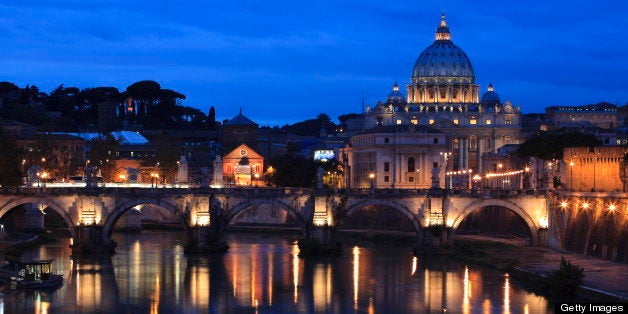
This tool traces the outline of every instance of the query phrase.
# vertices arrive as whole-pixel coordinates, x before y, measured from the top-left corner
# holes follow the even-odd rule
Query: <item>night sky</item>
[[[384,99],[396,80],[405,92],[415,60],[423,49],[432,43],[441,12],[445,12],[454,42],[470,56],[482,93],[490,81],[502,98],[521,106],[524,113],[539,112],[550,105],[580,105],[605,101],[621,105],[628,101],[628,4],[624,1],[391,1],[369,0],[347,1],[143,1],[110,0],[106,1],[35,1],[10,1],[0,4],[0,81],[10,81],[21,87],[31,83],[48,93],[60,84],[79,87],[114,86],[122,91],[131,83],[141,80],[152,80],[188,96],[183,105],[196,107],[205,112],[214,105],[219,119],[232,118],[241,106],[245,115],[263,125],[281,125],[315,117],[319,113],[326,113],[335,119],[338,115],[361,111],[361,91],[366,92],[368,104]]]

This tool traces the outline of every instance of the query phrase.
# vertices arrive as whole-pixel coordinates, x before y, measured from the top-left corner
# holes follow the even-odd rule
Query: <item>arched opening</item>
[[[187,226],[185,219],[177,211],[176,206],[165,201],[151,200],[137,200],[137,201],[120,204],[108,217],[103,226],[103,235],[109,238],[114,230],[125,231],[137,231],[145,229],[170,230],[180,230]]]
[[[488,205],[469,210],[457,223],[454,227],[454,233],[458,239],[473,240],[486,240],[504,242],[516,245],[529,245],[533,244],[536,237],[526,220],[518,213],[507,207],[496,205]]]
[[[349,206],[344,216],[336,222],[338,231],[346,238],[353,240],[366,237],[373,238],[392,239],[411,242],[415,243],[419,237],[420,223],[409,209],[402,205],[392,202],[383,201],[379,202],[373,202],[365,201]]]
[[[227,230],[245,230],[248,228],[266,227],[281,228],[289,230],[301,231],[301,227],[303,222],[299,215],[293,211],[290,206],[280,201],[274,200],[265,200],[256,202],[244,202],[235,206],[232,211],[231,215],[227,219]]]
[[[31,239],[37,234],[40,236],[44,233],[53,232],[55,237],[61,238],[74,237],[73,223],[68,214],[60,209],[61,207],[51,202],[44,199],[34,198],[23,198],[9,203],[0,208],[0,223],[2,226],[2,231],[1,235],[4,240],[15,241],[21,241]]]

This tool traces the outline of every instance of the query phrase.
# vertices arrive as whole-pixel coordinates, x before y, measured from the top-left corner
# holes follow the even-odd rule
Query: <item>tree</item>
[[[4,82],[0,82],[0,107],[7,103],[17,100],[18,96],[20,90],[18,86],[10,82],[2,81]]]
[[[21,169],[21,152],[13,139],[4,130],[0,128],[0,185],[5,186],[16,186],[20,185],[22,176]]]
[[[532,157],[536,157],[545,160],[557,160],[563,158],[563,149],[566,147],[592,147],[599,144],[597,138],[593,135],[574,132],[568,133],[543,133],[532,138],[527,141],[520,146],[517,152],[519,156],[523,158]]]
[[[313,187],[316,174],[317,166],[314,161],[299,155],[285,155],[271,160],[269,164],[273,167],[274,171],[270,179],[273,184],[277,186],[288,187]]]
[[[113,181],[115,173],[115,156],[116,156],[120,146],[119,141],[110,134],[104,134],[90,141],[89,158],[90,164],[100,169],[103,179],[110,182]]]
[[[315,119],[311,119],[295,123],[291,125],[286,125],[281,128],[286,132],[296,134],[302,136],[311,136],[318,137],[321,129],[324,128],[328,134],[336,134],[337,125],[332,122],[329,116],[321,112]]]
[[[144,161],[150,163],[148,164],[157,166],[162,182],[174,182],[174,177],[178,170],[178,166],[177,162],[180,158],[181,154],[181,144],[174,138],[163,132],[162,134],[155,136],[152,140],[155,150],[154,158]]]
[[[209,129],[214,130],[217,128],[216,115],[215,109],[214,106],[211,106],[208,113],[207,120],[207,125]]]

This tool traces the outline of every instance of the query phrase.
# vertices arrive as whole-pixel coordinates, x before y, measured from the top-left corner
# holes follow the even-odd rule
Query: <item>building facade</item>
[[[483,95],[479,96],[480,87],[476,84],[473,65],[464,51],[452,42],[449,28],[443,14],[440,24],[437,28],[435,41],[420,54],[415,63],[407,90],[407,98],[399,90],[399,86],[395,83],[393,90],[388,96],[386,102],[379,102],[373,107],[367,106],[362,117],[364,130],[378,126],[401,125],[412,125],[429,126],[442,132],[446,137],[445,150],[451,153],[451,161],[448,165],[448,170],[482,169],[482,153],[493,152],[504,145],[522,143],[520,109],[508,101],[503,103],[491,83]]]
[[[340,150],[340,158],[345,168],[345,186],[349,188],[367,188],[372,186],[378,188],[428,188],[432,186],[432,176],[436,175],[439,182],[444,182],[444,171],[447,159],[445,134],[428,126],[410,125],[392,125],[372,128],[364,133],[352,137],[348,145]]]

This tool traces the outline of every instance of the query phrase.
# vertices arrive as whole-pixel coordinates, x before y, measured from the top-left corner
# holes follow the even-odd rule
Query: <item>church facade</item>
[[[448,155],[448,161],[442,166],[449,171],[458,170],[473,170],[476,174],[482,167],[482,154],[493,152],[506,144],[518,144],[522,142],[520,109],[508,101],[502,102],[491,83],[487,86],[487,91],[480,96],[480,88],[475,81],[475,73],[471,61],[463,50],[453,43],[444,14],[437,28],[434,42],[421,52],[414,65],[407,89],[407,96],[403,95],[396,82],[385,102],[379,102],[373,107],[366,107],[362,119],[363,131],[376,127],[396,125],[407,125],[428,126],[443,133],[446,138],[444,150]]]

